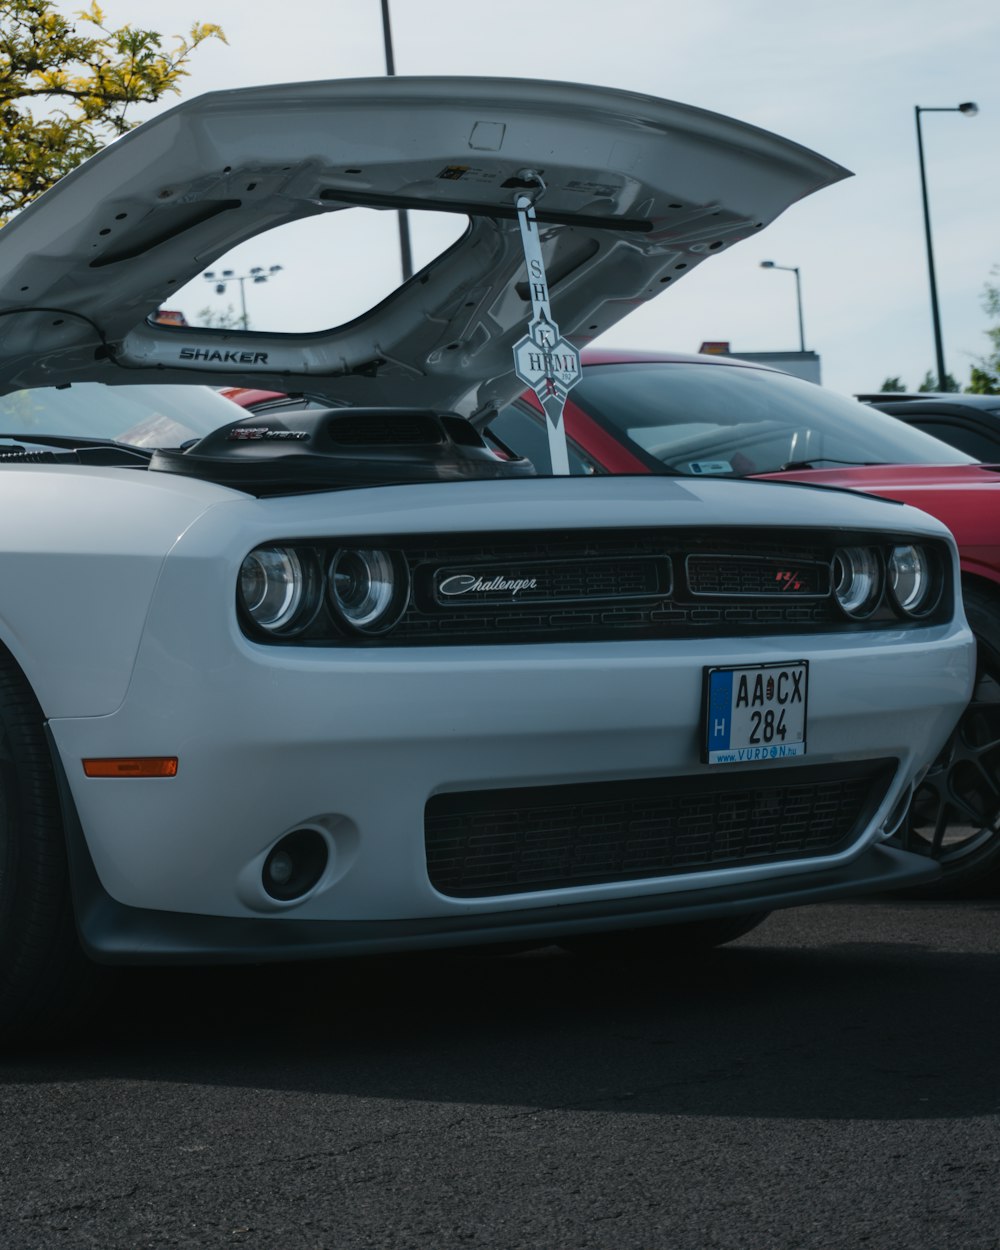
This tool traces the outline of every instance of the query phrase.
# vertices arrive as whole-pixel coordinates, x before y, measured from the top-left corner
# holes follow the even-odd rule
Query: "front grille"
[[[892,544],[914,541],[904,534],[776,528],[589,530],[413,535],[355,535],[346,541],[301,542],[326,569],[338,548],[387,548],[407,565],[410,592],[400,618],[386,632],[365,637],[345,631],[336,613],[324,605],[301,634],[252,636],[275,645],[427,646],[725,638],[918,628],[950,619],[953,591],[947,583],[933,613],[917,621],[901,619],[886,598],[865,621],[850,620],[837,607],[830,584],[834,553],[842,545],[873,545],[885,550]],[[952,563],[943,543],[919,540],[935,551],[946,580]]]
[[[892,760],[769,769],[760,773],[583,784],[436,795],[425,808],[425,846],[430,883],[442,894],[462,898],[492,896],[625,881],[829,855],[847,848],[860,834],[888,790],[896,765]]]
[[[671,568],[669,560],[629,556],[583,560],[508,561],[502,564],[487,565],[483,564],[446,566],[434,574],[434,592],[436,603],[452,610],[459,610],[472,598],[477,604],[488,603],[505,605],[533,603],[559,604],[663,598],[671,592]]]
[[[411,569],[413,594],[404,616],[380,645],[620,639],[746,636],[750,634],[857,630],[860,625],[845,618],[831,598],[829,574],[835,548],[849,541],[864,542],[866,536],[792,534],[786,530],[719,529],[692,531],[613,531],[486,535],[434,540],[406,539],[399,544]],[[438,591],[445,572],[506,574],[530,564],[535,571],[538,592],[501,597],[491,592],[469,593],[445,602]],[[573,598],[543,600],[542,568],[549,586],[577,577],[583,567],[589,567],[590,588],[604,582],[603,597],[589,591]],[[781,590],[775,572],[808,570],[818,586],[825,575],[824,592],[806,595]],[[654,562],[674,571],[673,579],[642,598],[636,595],[636,574],[647,579]],[[743,570],[740,585],[717,583],[718,593],[705,594],[705,573],[734,563]],[[860,628],[898,627],[899,620],[887,611],[885,620],[869,617]],[[747,570],[754,567],[754,595],[745,594]],[[772,580],[770,594],[759,593],[767,576]],[[694,585],[688,583],[692,563],[699,571]]]
[[[829,595],[831,588],[831,564],[798,560],[729,555],[693,555],[688,557],[686,571],[688,587],[693,595],[719,597],[774,597],[777,592],[785,599],[820,598]]]

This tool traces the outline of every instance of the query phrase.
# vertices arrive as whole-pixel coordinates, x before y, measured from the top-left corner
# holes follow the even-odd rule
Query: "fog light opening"
[[[290,901],[302,897],[315,887],[325,872],[329,858],[329,852],[325,838],[317,830],[303,829],[285,835],[269,852],[262,869],[262,884],[266,893],[275,900]]]

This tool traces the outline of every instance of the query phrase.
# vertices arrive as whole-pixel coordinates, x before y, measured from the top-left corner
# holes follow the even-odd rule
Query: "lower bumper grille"
[[[807,859],[836,853],[851,845],[884,797],[897,765],[893,760],[769,769],[758,774],[581,784],[435,795],[425,809],[425,841],[429,880],[440,893],[454,897],[482,897],[641,879],[782,860]]]

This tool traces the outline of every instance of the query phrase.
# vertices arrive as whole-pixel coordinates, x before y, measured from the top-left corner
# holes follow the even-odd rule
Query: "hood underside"
[[[82,165],[0,231],[0,391],[77,381],[239,384],[285,391],[332,381],[344,402],[366,405],[425,405],[477,416],[520,391],[510,351],[532,316],[514,197],[528,193],[534,200],[552,303],[563,336],[580,347],[702,261],[759,230],[799,198],[848,175],[847,171],[797,144],[728,118],[668,101],[605,88],[518,79],[380,78],[283,85],[209,94],[186,102],[137,128]],[[164,326],[148,320],[175,292],[236,246],[280,225],[357,206],[464,213],[470,227],[457,243],[360,319],[316,333],[284,334]]]

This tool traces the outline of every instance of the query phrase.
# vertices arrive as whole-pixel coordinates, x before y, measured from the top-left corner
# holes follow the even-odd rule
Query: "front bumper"
[[[221,917],[182,914],[128,907],[116,902],[102,889],[80,836],[71,855],[78,927],[84,950],[96,962],[120,965],[248,964],[321,959],[504,944],[547,945],[577,935],[707,920],[895,890],[930,883],[940,876],[939,864],[927,858],[884,845],[873,846],[849,864],[760,883],[717,885],[680,898],[656,896],[537,907],[521,911],[389,921],[336,921]]]
[[[114,960],[259,959],[517,940],[771,908],[926,880],[934,867],[873,845],[898,800],[944,742],[968,698],[975,648],[965,624],[889,633],[743,640],[420,649],[268,648],[232,632],[213,639],[168,620],[147,629],[126,701],[113,716],[50,720],[54,753],[65,769],[65,806],[78,816],[77,907],[84,942],[95,957]],[[423,839],[424,806],[433,795],[462,791],[668,777],[761,775],[764,764],[707,767],[701,763],[699,726],[703,667],[804,659],[810,662],[809,751],[801,765],[893,758],[897,769],[884,798],[851,845],[837,855],[481,898],[446,898],[429,881]],[[263,891],[259,874],[267,853],[284,834],[305,825],[329,840],[333,866],[302,901],[280,904]],[[80,762],[85,757],[177,754],[181,767],[173,779],[85,779]]]

